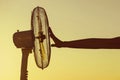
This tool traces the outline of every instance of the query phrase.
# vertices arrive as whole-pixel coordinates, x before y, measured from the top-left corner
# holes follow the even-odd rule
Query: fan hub
[[[40,36],[34,37],[40,40],[40,42],[41,42],[45,41],[43,40],[47,38],[46,37],[43,33],[44,32],[40,32],[39,35]]]

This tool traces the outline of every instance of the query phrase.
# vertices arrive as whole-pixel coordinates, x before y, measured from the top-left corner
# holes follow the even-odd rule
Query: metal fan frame
[[[50,41],[49,32],[48,30],[49,26],[47,15],[45,9],[41,7],[38,7],[34,8],[32,13],[31,20],[31,28],[33,32],[34,38],[34,51],[35,61],[38,67],[43,69],[44,68],[45,68],[49,65],[51,53]],[[37,54],[35,50],[36,50],[36,46],[35,41],[36,41],[39,40],[40,53],[38,56]],[[44,54],[47,55],[48,60],[47,61],[46,60],[47,64],[43,64],[46,62],[44,61],[42,61],[43,59],[42,53],[46,53]],[[34,21],[35,19],[34,18],[38,19],[36,21],[39,21],[37,22],[38,24],[39,25],[35,25]],[[41,63],[40,60],[38,61],[37,57],[40,56],[41,55]],[[44,46],[42,47],[47,46],[45,48],[46,50],[47,51],[40,50],[44,48],[41,47]],[[46,18],[44,19],[46,20],[41,20],[42,17]],[[46,43],[47,44],[43,44],[45,39]],[[36,34],[36,32],[38,32],[37,35],[38,33],[37,37],[35,34]],[[45,23],[44,25],[46,26],[43,26],[42,24]],[[43,14],[45,16],[40,16]],[[43,28],[45,28],[44,32],[43,29]],[[42,64],[42,66],[39,65]],[[37,17],[36,15],[37,13]]]

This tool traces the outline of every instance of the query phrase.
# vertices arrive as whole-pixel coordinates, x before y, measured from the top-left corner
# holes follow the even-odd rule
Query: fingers
[[[50,35],[53,35],[53,33],[50,27],[48,28],[50,29],[48,29],[50,33]]]
[[[50,35],[52,39],[56,38],[52,31],[50,27],[49,28]]]
[[[56,47],[56,45],[55,44],[51,44],[52,47]]]
[[[53,40],[54,36],[54,35],[50,27],[49,26],[49,29],[48,29],[51,37]]]
[[[48,29],[50,33],[52,32],[50,26]]]
[[[55,44],[51,44],[52,47],[56,47],[61,48],[61,46]]]

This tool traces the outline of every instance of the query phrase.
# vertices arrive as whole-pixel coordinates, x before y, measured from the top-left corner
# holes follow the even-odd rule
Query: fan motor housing
[[[27,49],[32,48],[33,48],[34,44],[34,40],[33,31],[31,30],[27,30],[29,31],[23,31],[19,32],[19,31],[15,33],[14,33],[13,37],[13,41],[16,47],[19,48],[29,48]]]

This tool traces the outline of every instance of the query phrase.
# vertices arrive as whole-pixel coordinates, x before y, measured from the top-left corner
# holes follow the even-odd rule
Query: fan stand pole
[[[22,56],[21,67],[21,71],[20,80],[27,80],[27,72],[28,74],[27,67],[28,58],[30,51],[31,53],[31,49],[22,49]]]

